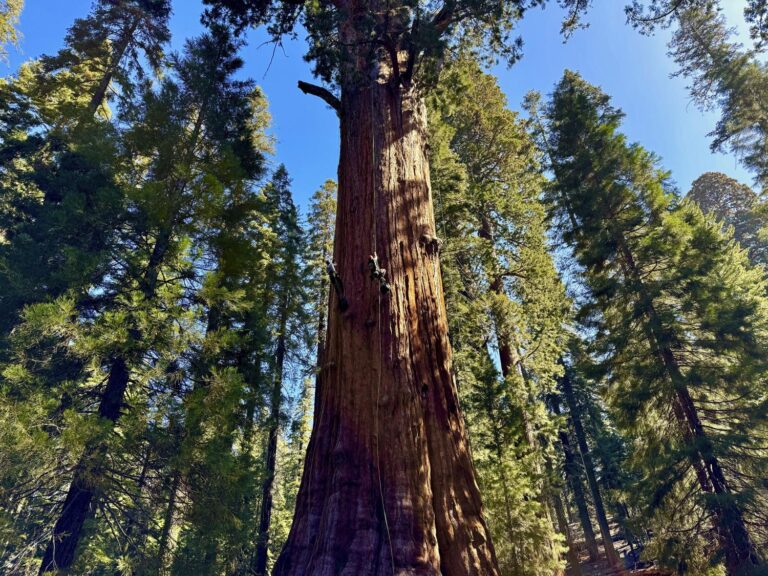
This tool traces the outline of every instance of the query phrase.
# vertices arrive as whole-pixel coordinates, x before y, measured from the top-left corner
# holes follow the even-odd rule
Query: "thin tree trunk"
[[[568,550],[568,560],[571,567],[571,576],[582,576],[578,552],[575,546],[575,542],[566,518],[562,499],[556,492],[553,496],[553,503],[560,531],[565,537]]]
[[[595,473],[594,465],[580,417],[580,409],[575,397],[570,379],[566,372],[561,380],[564,395],[570,411],[570,419],[574,430],[582,460],[584,464],[585,472],[592,496],[604,549],[609,563],[615,566],[620,566],[621,562],[614,548],[608,521],[600,490]]]
[[[649,297],[633,256],[622,236],[618,236],[617,243],[626,273],[638,287],[644,302],[644,313],[648,321],[644,327],[651,343],[656,349],[673,388],[672,410],[684,441],[694,449],[689,457],[703,493],[715,494],[716,498],[707,498],[708,506],[713,514],[713,521],[719,544],[725,558],[725,568],[729,576],[735,576],[761,565],[762,561],[750,536],[742,511],[733,499],[720,463],[713,453],[714,448],[702,425],[695,404],[685,383],[685,379],[674,354],[663,334],[663,329],[653,302]]]
[[[41,576],[47,571],[61,570],[66,573],[74,560],[83,525],[90,513],[94,498],[99,488],[98,481],[102,475],[102,468],[107,449],[106,444],[102,439],[86,445],[83,455],[78,463],[61,512],[56,522],[39,570]],[[99,416],[114,424],[119,418],[123,397],[129,381],[129,372],[124,356],[118,356],[111,361],[110,373],[99,408]]]
[[[523,366],[521,356],[512,335],[507,333],[502,329],[503,321],[497,318],[495,328],[499,353],[499,362],[503,378],[509,378],[515,371],[527,384],[530,378]],[[540,446],[528,414],[525,409],[521,407],[520,414],[528,447],[532,450],[539,450]],[[493,224],[488,215],[483,213],[479,232],[479,236],[490,243],[493,255],[495,259],[495,237]],[[488,270],[491,277],[490,291],[498,297],[508,298],[504,289],[502,276],[498,274],[496,270]],[[550,525],[554,528],[551,517],[548,510],[546,488],[542,482],[538,487],[538,499],[541,504],[541,511],[539,515]],[[537,477],[543,478],[540,463],[537,459],[535,465]],[[556,546],[555,541],[549,540],[548,545],[554,558]]]
[[[287,297],[284,293],[280,303],[280,321],[276,351],[275,368],[271,398],[269,429],[266,457],[266,473],[262,489],[262,496],[259,526],[257,537],[254,565],[254,571],[257,576],[267,576],[268,549],[273,503],[273,488],[276,470],[276,462],[282,400],[282,392],[283,374],[286,350],[286,336],[288,313],[288,304]]]
[[[559,430],[559,437],[564,459],[564,469],[567,481],[573,493],[573,499],[576,505],[581,526],[584,533],[587,550],[591,561],[597,561],[599,558],[599,552],[589,513],[588,507],[577,465],[571,445],[569,436],[567,430]],[[553,411],[556,415],[560,414],[559,399],[554,398],[552,403],[553,407]]]
[[[94,115],[105,100],[108,89],[132,40],[140,22],[140,17],[136,16],[129,26],[124,29],[120,38],[114,47],[108,68],[100,80],[90,100],[88,109],[90,117]]]
[[[87,444],[77,466],[60,514],[55,524],[39,570],[41,576],[47,571],[59,571],[67,574],[73,562],[84,524],[89,515],[103,475],[103,461],[108,453],[106,440],[100,439],[92,443]],[[111,359],[108,379],[99,406],[98,416],[114,425],[120,417],[124,397],[130,378],[129,364],[138,360],[140,354],[134,350],[129,353],[120,353]],[[144,296],[148,300],[154,298],[157,285],[158,271],[169,245],[170,231],[162,230],[158,235],[148,266],[142,279]],[[134,335],[130,340],[139,340]]]
[[[381,80],[361,86],[344,85],[341,102],[341,151],[334,259],[350,306],[343,314],[336,305],[331,307],[325,358],[319,381],[314,423],[291,532],[274,571],[275,576],[392,575],[497,576],[500,572],[484,518],[452,371],[442,284],[436,247],[424,239],[435,234],[429,175],[424,101],[415,91]],[[383,295],[367,270],[369,256],[376,254],[386,272],[392,291]],[[363,44],[350,37],[350,46]]]
[[[181,480],[181,473],[177,470],[174,474],[169,491],[169,496],[168,505],[164,517],[162,531],[159,540],[157,557],[158,569],[160,574],[165,574],[168,563],[168,555],[170,551],[170,533],[172,529],[174,517],[176,509],[176,503]]]

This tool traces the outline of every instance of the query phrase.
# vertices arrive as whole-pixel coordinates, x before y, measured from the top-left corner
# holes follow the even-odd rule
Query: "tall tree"
[[[272,313],[276,319],[274,328],[275,340],[272,382],[269,394],[269,416],[267,426],[268,435],[265,456],[265,475],[261,490],[261,506],[253,569],[256,575],[266,576],[273,507],[273,493],[277,467],[278,437],[284,421],[283,391],[290,358],[302,344],[301,337],[307,323],[303,304],[307,298],[302,277],[302,261],[305,257],[305,246],[296,208],[290,194],[290,178],[282,165],[277,170],[265,192],[269,208],[275,220],[273,228],[276,235],[276,241],[268,274],[271,278],[274,304]]]
[[[65,38],[66,46],[56,55],[42,58],[42,72],[47,83],[63,78],[65,82],[68,76],[59,74],[87,60],[98,62],[99,66],[93,74],[69,79],[69,85],[74,91],[83,95],[87,102],[84,112],[91,116],[100,110],[108,115],[107,100],[114,81],[119,85],[121,91],[127,95],[142,81],[145,75],[145,62],[155,71],[159,71],[162,65],[163,51],[170,37],[168,26],[171,10],[170,0],[97,0],[88,16],[75,21]]]
[[[541,403],[546,392],[554,385],[563,324],[568,309],[563,290],[547,252],[544,231],[545,212],[540,198],[543,182],[534,147],[521,120],[506,107],[506,99],[492,76],[484,73],[472,58],[464,58],[443,69],[437,93],[430,101],[430,142],[438,225],[448,258],[444,262],[450,332],[460,366],[459,380],[475,445],[475,456],[502,571],[517,574],[549,573],[560,564],[561,551],[548,502],[547,451],[554,443],[551,423]],[[456,187],[451,168],[458,168],[463,182]],[[474,299],[470,307],[458,302],[452,293],[458,291],[460,300]]]
[[[103,431],[85,443],[43,557],[39,574],[54,570],[68,571],[73,563],[85,522],[102,488],[111,437],[123,411],[129,387],[146,355],[167,336],[159,327],[168,313],[157,314],[158,309],[172,313],[174,308],[164,301],[175,293],[165,287],[164,273],[174,269],[179,258],[183,256],[186,239],[197,234],[195,227],[204,221],[207,196],[214,182],[225,188],[232,181],[246,178],[261,165],[252,140],[250,85],[230,78],[240,65],[234,54],[237,46],[220,27],[216,32],[188,44],[185,57],[176,60],[176,78],[165,81],[157,92],[146,90],[132,132],[126,135],[126,147],[130,158],[138,151],[153,160],[147,167],[140,163],[133,182],[136,188],[129,193],[135,202],[135,230],[141,234],[132,240],[142,247],[129,255],[124,265],[125,273],[109,280],[114,283],[116,307],[103,317],[108,322],[123,322],[116,339],[104,347],[100,361],[106,374],[105,383],[98,396],[98,422]],[[157,118],[174,118],[174,122],[156,122]]]
[[[693,101],[703,109],[720,108],[721,117],[712,133],[712,149],[733,152],[745,166],[754,173],[757,185],[764,191],[768,186],[768,68],[756,49],[745,48],[734,39],[734,30],[728,27],[718,2],[713,0],[662,0],[651,2],[647,8],[642,1],[635,0],[628,10],[629,20],[643,31],[650,32],[660,25],[678,24],[669,46],[670,54],[679,66],[678,73],[691,81],[689,88]],[[761,0],[751,0],[744,13],[753,25],[752,33],[760,48],[764,46],[766,18],[768,14],[768,4]]]
[[[652,500],[658,505],[670,494],[685,498],[692,508],[676,507],[676,511],[699,509],[710,521],[729,575],[756,569],[763,562],[750,529],[754,501],[760,501],[759,488],[748,479],[766,464],[755,430],[763,430],[764,418],[759,412],[764,401],[763,378],[766,367],[755,346],[761,347],[765,318],[765,296],[761,270],[748,266],[745,253],[722,236],[717,224],[704,218],[700,210],[688,203],[678,204],[665,187],[667,175],[657,167],[655,157],[638,145],[629,145],[618,131],[622,113],[610,105],[610,98],[572,72],[567,72],[556,88],[547,110],[547,145],[556,177],[551,196],[563,220],[564,234],[585,272],[591,300],[581,314],[597,335],[598,354],[604,355],[604,366],[612,388],[610,395],[623,424],[646,443],[645,473],[652,477]],[[671,439],[658,431],[660,421],[676,433]],[[725,422],[719,410],[726,410],[730,417]],[[680,515],[680,523],[692,522]],[[687,500],[680,490],[689,490]]]
[[[559,431],[560,446],[563,452],[563,470],[567,485],[570,489],[578,512],[579,520],[581,524],[587,550],[591,561],[597,561],[599,557],[597,544],[589,513],[588,503],[585,496],[579,465],[577,461],[576,453],[573,448],[567,426]],[[550,400],[552,410],[555,415],[561,414],[560,401],[558,395],[553,395]]]
[[[321,375],[312,436],[292,530],[274,573],[279,574],[328,574],[341,571],[381,574],[396,571],[439,571],[445,574],[499,574],[493,546],[485,524],[453,378],[438,255],[430,239],[436,237],[429,178],[424,100],[428,79],[449,46],[463,40],[514,57],[520,45],[506,42],[509,30],[527,7],[541,2],[513,1],[449,2],[438,8],[427,2],[364,2],[341,0],[331,3],[208,0],[212,17],[224,16],[243,26],[267,24],[277,40],[300,22],[309,33],[309,58],[315,62],[315,73],[340,91],[340,97],[319,86],[300,83],[302,90],[319,96],[338,113],[341,125],[341,150],[334,259],[347,296],[348,307],[331,306],[324,369]]]
[[[757,194],[749,187],[721,173],[707,172],[693,182],[687,197],[696,203],[705,214],[710,214],[724,225],[733,227],[733,235],[742,247],[748,250],[751,263],[768,265],[768,249],[763,232],[764,222],[764,207],[760,204]]]

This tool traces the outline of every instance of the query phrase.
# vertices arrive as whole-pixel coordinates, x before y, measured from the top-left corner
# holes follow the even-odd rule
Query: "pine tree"
[[[561,549],[549,511],[548,451],[554,443],[553,428],[541,401],[554,384],[563,326],[568,307],[545,243],[545,213],[539,197],[544,183],[535,159],[535,150],[522,122],[506,106],[506,101],[494,79],[469,58],[452,64],[443,71],[438,95],[431,104],[430,129],[438,228],[444,236],[444,269],[451,340],[457,352],[458,377],[468,414],[470,433],[476,443],[474,453],[502,571],[517,574],[549,573],[560,566]]]
[[[139,0],[114,2],[97,2],[90,16],[76,21],[67,34],[65,47],[56,56],[46,56],[23,65],[15,78],[1,86],[3,147],[3,200],[0,206],[0,230],[6,240],[0,260],[0,273],[8,287],[0,306],[0,335],[4,336],[25,304],[97,283],[104,274],[115,231],[121,226],[121,194],[114,182],[115,175],[125,168],[115,165],[117,136],[113,124],[94,121],[94,113],[102,107],[113,79],[119,80],[126,97],[143,76],[142,57],[157,69],[161,66],[163,45],[168,41],[167,21],[171,11],[167,1]],[[21,9],[21,3],[8,4],[11,17]],[[108,110],[104,107],[102,117],[108,117]]]
[[[161,69],[164,49],[170,37],[168,26],[171,10],[170,0],[97,0],[91,12],[87,17],[76,20],[65,38],[66,48],[54,56],[41,58],[42,81],[46,84],[61,82],[88,101],[83,113],[92,116],[101,110],[103,114],[108,115],[107,101],[114,82],[118,84],[123,94],[129,97],[135,86],[141,84],[146,74],[144,70],[145,62],[156,72]],[[68,75],[67,71],[78,68],[85,60],[98,63],[92,74],[79,74],[75,77]]]
[[[679,67],[678,73],[691,81],[689,88],[693,101],[703,109],[720,107],[721,117],[712,133],[712,150],[732,152],[754,174],[757,185],[763,190],[768,188],[768,99],[768,69],[759,56],[759,50],[745,48],[733,39],[734,31],[728,27],[717,3],[710,0],[697,0],[690,2],[653,2],[647,11],[635,0],[628,13],[630,21],[642,30],[648,32],[658,26],[676,22],[677,26],[670,44],[670,53]],[[753,24],[752,34],[760,47],[764,41],[768,5],[762,0],[751,0],[745,11],[745,16]]]
[[[564,236],[584,270],[591,297],[581,314],[596,335],[596,354],[605,358],[603,365],[610,384],[609,396],[621,423],[639,442],[634,458],[642,468],[652,506],[663,505],[668,496],[675,503],[673,525],[667,517],[664,537],[676,531],[669,526],[688,526],[688,537],[703,529],[696,516],[708,517],[728,574],[756,569],[762,562],[756,541],[764,537],[749,527],[758,516],[763,496],[753,481],[766,463],[759,443],[765,419],[759,415],[764,396],[762,377],[765,367],[757,351],[764,333],[765,305],[762,271],[748,265],[745,253],[722,235],[718,227],[689,202],[680,204],[666,188],[667,174],[658,168],[656,158],[638,145],[629,145],[618,131],[622,113],[610,105],[610,98],[569,71],[556,89],[546,112],[547,145],[556,177],[550,193],[563,222]]]
[[[290,195],[290,181],[285,168],[281,166],[276,171],[265,193],[270,211],[275,217],[274,229],[277,239],[269,274],[271,278],[274,304],[272,313],[276,319],[274,328],[275,340],[273,374],[269,400],[268,437],[265,458],[266,472],[262,487],[261,506],[253,570],[256,575],[267,575],[267,568],[271,520],[273,509],[273,495],[277,461],[278,439],[284,418],[283,395],[290,357],[302,346],[301,335],[305,333],[306,319],[303,304],[307,298],[302,278],[301,263],[304,257],[304,241],[298,218],[298,214]]]
[[[133,180],[135,187],[127,193],[135,204],[132,237],[126,238],[130,250],[121,266],[125,273],[111,278],[105,289],[114,293],[112,304],[95,324],[97,330],[115,330],[115,336],[97,351],[95,369],[102,365],[107,374],[105,386],[99,393],[98,422],[103,431],[85,443],[40,568],[40,573],[56,568],[66,571],[72,564],[91,504],[104,489],[105,460],[110,453],[112,431],[122,415],[131,382],[136,383],[147,353],[163,356],[161,351],[173,337],[173,324],[163,326],[168,317],[182,323],[184,316],[174,301],[183,295],[183,288],[166,277],[187,277],[189,265],[184,263],[187,245],[197,234],[196,226],[204,222],[206,204],[212,194],[232,180],[247,178],[260,164],[259,156],[253,147],[249,119],[251,113],[249,84],[230,79],[239,65],[233,54],[237,48],[220,28],[216,36],[209,35],[189,44],[185,57],[176,60],[175,70],[179,83],[169,78],[157,92],[146,91],[134,121],[134,127],[125,137],[126,152],[132,157],[138,152],[154,160],[146,166],[140,164]],[[156,118],[176,118],[175,122],[157,122]]]

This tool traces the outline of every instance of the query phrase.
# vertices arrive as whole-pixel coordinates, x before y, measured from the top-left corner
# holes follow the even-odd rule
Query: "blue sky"
[[[711,154],[707,134],[714,128],[718,112],[702,113],[689,101],[683,78],[669,78],[675,67],[666,54],[667,33],[645,38],[625,24],[623,8],[628,0],[596,0],[588,16],[589,29],[578,31],[566,45],[559,34],[562,13],[554,3],[545,9],[531,11],[518,29],[525,42],[524,59],[511,68],[500,66],[493,70],[508,97],[511,108],[517,109],[529,89],[549,93],[566,68],[578,71],[589,81],[602,87],[626,113],[624,128],[629,137],[657,153],[682,191],[686,192],[695,178],[706,171],[720,171],[748,184],[752,180],[731,155]],[[249,35],[249,45],[244,49],[245,73],[261,84],[269,99],[277,151],[275,162],[284,162],[293,179],[296,199],[304,208],[310,195],[328,178],[335,178],[338,161],[338,126],[334,113],[317,98],[304,95],[295,87],[298,80],[311,80],[310,66],[302,59],[305,44],[301,39],[285,43],[284,50],[278,50],[271,65],[272,46],[260,46],[265,38],[258,30]],[[11,73],[22,60],[58,50],[61,46],[66,29],[76,17],[87,14],[91,0],[27,0],[20,27],[24,35],[20,53],[11,51],[9,65],[0,64],[3,75]],[[181,47],[184,38],[200,33],[199,16],[202,10],[200,0],[175,0],[172,27],[174,47]],[[744,0],[725,0],[726,14],[733,25],[740,24]]]

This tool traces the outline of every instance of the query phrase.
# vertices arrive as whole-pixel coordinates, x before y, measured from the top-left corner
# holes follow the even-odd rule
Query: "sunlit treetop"
[[[632,0],[631,4],[627,6],[626,11],[629,22],[645,33],[650,33],[658,26],[665,27],[669,26],[680,12],[693,8],[699,8],[710,10],[718,8],[722,5],[734,2],[732,0],[683,0]],[[744,10],[744,17],[750,28],[750,34],[758,48],[762,48],[768,40],[768,0],[747,0]]]
[[[23,5],[23,0],[0,0],[0,60],[7,58],[7,53],[6,44],[17,44],[19,33],[16,28]]]
[[[203,0],[207,7],[205,21],[225,19],[240,29],[264,25],[277,44],[283,36],[297,35],[301,26],[306,31],[309,48],[305,58],[314,63],[314,73],[326,83],[336,86],[353,82],[355,73],[367,70],[374,61],[386,62],[391,68],[391,77],[396,83],[408,87],[414,79],[426,80],[448,53],[464,48],[486,58],[500,58],[512,63],[521,56],[522,40],[514,35],[514,27],[528,9],[545,6],[548,0],[447,0],[443,2],[411,0],[361,2],[357,0],[286,0],[280,1],[258,0]],[[579,26],[579,15],[589,2],[585,0],[557,0],[568,12],[563,28],[565,33]]]

